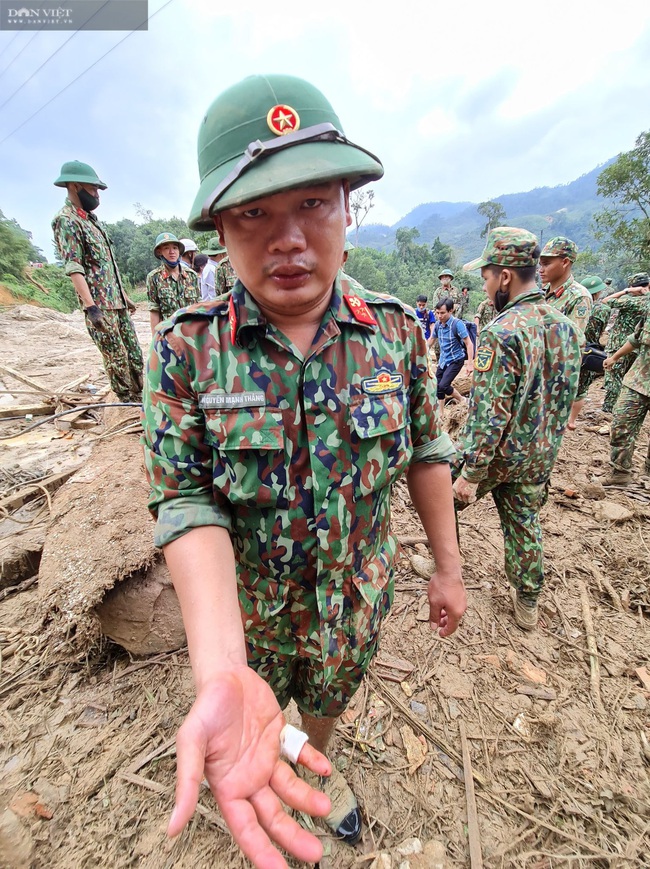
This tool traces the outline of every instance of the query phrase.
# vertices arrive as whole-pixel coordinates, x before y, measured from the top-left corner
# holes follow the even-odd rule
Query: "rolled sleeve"
[[[84,263],[84,244],[83,233],[75,221],[60,214],[53,223],[53,229],[56,246],[60,257],[64,265],[65,274],[69,276],[76,273],[85,274]]]
[[[209,524],[231,529],[231,515],[228,503],[214,491],[212,470],[213,466],[212,447],[206,442],[204,420],[189,374],[188,348],[183,349],[183,339],[180,332],[168,340],[168,333],[156,331],[151,350],[143,399],[143,437],[145,466],[151,490],[148,506],[156,521],[155,544],[162,546],[182,536],[193,528]]]

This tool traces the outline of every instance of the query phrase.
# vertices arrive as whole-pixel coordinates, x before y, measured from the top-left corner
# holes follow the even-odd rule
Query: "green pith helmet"
[[[102,190],[107,189],[107,185],[99,179],[93,168],[88,164],[78,161],[69,161],[62,165],[59,178],[53,184],[58,187],[65,187],[69,183],[83,183],[96,186]]]
[[[200,252],[209,256],[216,256],[227,252],[226,248],[221,244],[218,237],[214,237],[209,240],[207,248]]]
[[[153,252],[155,257],[159,259],[161,258],[158,252],[159,247],[166,243],[173,243],[178,246],[180,255],[184,253],[185,248],[183,243],[172,233],[164,232],[158,235],[155,241]]]
[[[587,289],[592,296],[594,296],[601,292],[606,291],[609,289],[599,276],[587,276],[579,282]]]
[[[454,278],[454,275],[452,271],[448,269],[443,269],[440,273],[438,277],[440,278],[445,277],[449,277]]]
[[[220,211],[289,189],[346,178],[352,190],[383,176],[383,166],[376,157],[345,138],[340,120],[322,93],[308,82],[292,76],[278,75],[255,75],[247,78],[222,93],[209,107],[199,131],[198,158],[201,183],[188,222],[191,229],[207,231],[214,227],[212,215]]]

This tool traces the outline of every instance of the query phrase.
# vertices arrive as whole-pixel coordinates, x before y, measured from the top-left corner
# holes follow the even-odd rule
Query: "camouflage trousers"
[[[637,357],[637,353],[630,353],[614,364],[611,369],[606,369],[604,373],[605,385],[605,397],[603,403],[603,410],[609,413],[613,412],[621,391],[622,381]]]
[[[615,407],[611,428],[611,464],[616,470],[629,472],[632,468],[633,456],[636,440],[646,416],[650,411],[650,398],[628,387],[623,386]],[[645,471],[650,474],[650,440],[645,462]]]
[[[591,371],[585,368],[581,368],[578,389],[576,397],[576,401],[585,398],[591,385],[597,377],[602,377],[602,374],[594,371]]]
[[[520,481],[502,482],[486,479],[479,484],[476,494],[477,500],[490,493],[497,507],[504,539],[505,561],[505,572],[510,585],[519,591],[522,598],[531,602],[535,601],[542,590],[544,578],[542,531],[540,521],[540,512],[548,497],[548,481],[537,483],[525,483]],[[460,511],[469,505],[454,501],[455,510]]]
[[[95,330],[86,315],[86,326],[89,334],[102,355],[104,367],[112,389],[119,401],[125,402],[134,401],[141,401],[143,377],[143,356],[131,318],[126,308],[114,310],[101,310],[105,323],[105,331]]]
[[[353,578],[343,581],[342,607],[326,616],[328,630],[324,632],[315,588],[292,579],[277,580],[252,576],[247,569],[247,580],[239,583],[239,599],[247,648],[248,663],[270,686],[283,710],[293,698],[300,711],[319,718],[340,716],[360,686],[364,675],[378,647],[380,625],[392,602],[394,585],[392,577],[385,576],[379,585],[367,588],[368,582],[358,584]],[[326,643],[324,633],[337,638]]]

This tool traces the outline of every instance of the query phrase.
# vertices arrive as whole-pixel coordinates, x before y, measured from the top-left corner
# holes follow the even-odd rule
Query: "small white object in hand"
[[[309,737],[306,733],[289,724],[285,724],[280,734],[280,753],[293,763],[297,763],[301,751]]]

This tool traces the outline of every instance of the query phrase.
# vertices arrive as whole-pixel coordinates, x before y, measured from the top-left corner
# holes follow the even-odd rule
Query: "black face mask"
[[[181,261],[180,258],[174,261],[169,260],[165,257],[163,255],[162,259],[166,264],[168,267],[173,268],[171,269],[178,267]]]
[[[509,301],[509,293],[502,290],[498,290],[495,295],[494,306],[496,311],[498,312],[502,311]]]
[[[99,198],[87,192],[84,188],[79,189],[77,194],[81,205],[84,210],[88,212],[94,211],[98,206],[100,202]]]

